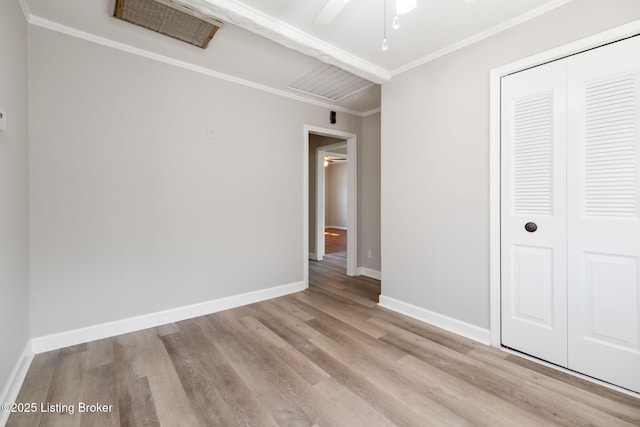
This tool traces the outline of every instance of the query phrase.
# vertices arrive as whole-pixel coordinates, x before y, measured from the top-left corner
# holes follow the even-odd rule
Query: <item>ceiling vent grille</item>
[[[202,48],[206,48],[218,29],[222,27],[223,23],[212,17],[201,15],[187,6],[171,0],[116,0],[114,17],[129,22],[165,35]]]
[[[290,89],[319,97],[332,101],[338,101],[367,88],[374,84],[369,81],[332,65],[326,64],[322,64],[288,86]]]

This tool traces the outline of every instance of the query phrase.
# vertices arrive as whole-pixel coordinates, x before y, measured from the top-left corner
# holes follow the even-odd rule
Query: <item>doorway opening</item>
[[[357,138],[355,134],[307,125],[304,129],[304,217],[304,276],[307,287],[309,282],[309,260],[322,261],[327,254],[327,242],[334,248],[341,237],[346,241],[346,249],[343,253],[347,276],[357,275],[357,152]],[[327,215],[327,186],[325,182],[329,165],[325,166],[325,157],[328,164],[342,164],[335,169],[342,169],[342,173],[346,172],[346,187],[338,208],[344,216],[340,224],[330,224],[325,221],[333,218]],[[334,227],[325,231],[325,225]]]
[[[348,181],[349,158],[347,152],[348,148],[346,140],[334,143],[332,138],[313,135],[310,144],[315,145],[316,154],[315,193],[315,218],[316,234],[315,257],[310,258],[321,262],[326,254],[345,252],[345,257],[348,248],[347,237],[349,232],[348,213],[349,198]]]

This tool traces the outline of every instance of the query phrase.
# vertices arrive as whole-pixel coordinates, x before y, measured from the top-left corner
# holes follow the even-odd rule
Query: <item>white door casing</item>
[[[302,184],[303,204],[303,216],[302,220],[303,228],[303,276],[305,284],[308,288],[309,278],[308,272],[309,266],[309,135],[314,134],[324,136],[341,138],[347,140],[347,155],[349,159],[348,167],[347,188],[348,197],[347,208],[347,220],[349,232],[347,236],[347,275],[356,276],[358,271],[357,262],[357,233],[358,229],[357,220],[357,147],[357,134],[310,125],[303,125],[303,180]]]

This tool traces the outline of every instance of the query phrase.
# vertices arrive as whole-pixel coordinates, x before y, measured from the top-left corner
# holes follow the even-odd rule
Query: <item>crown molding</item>
[[[361,117],[367,117],[373,115],[377,113],[381,113],[381,109],[380,107],[378,108],[361,113]]]
[[[528,21],[553,10],[574,1],[575,0],[552,0],[528,12],[467,38],[439,50],[391,71],[390,74],[393,77],[422,65],[453,52],[461,49]]]
[[[192,71],[212,77],[290,99],[320,107],[353,115],[359,117],[364,117],[365,113],[313,99],[308,98],[291,93],[255,82],[243,79],[184,61],[119,42],[58,23],[30,14],[29,13],[27,20],[29,24],[73,37],[108,47]]]
[[[383,84],[395,76],[478,42],[528,21],[576,0],[552,0],[531,11],[439,50],[391,71],[373,64],[306,33],[288,24],[235,0],[182,0],[181,3],[264,37],[280,44],[326,63],[331,64],[378,84]],[[318,100],[305,97],[286,91],[219,72],[200,66],[109,39],[57,23],[34,15],[29,12],[27,0],[19,0],[23,13],[30,24],[144,57],[266,92],[305,103],[361,117],[365,117],[380,112],[380,108],[364,112],[354,110]]]

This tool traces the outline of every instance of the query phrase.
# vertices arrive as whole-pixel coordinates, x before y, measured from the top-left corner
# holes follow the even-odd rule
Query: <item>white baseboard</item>
[[[0,397],[0,403],[13,403],[17,399],[18,395],[31,364],[34,356],[30,340],[26,345],[20,357],[10,375]],[[8,420],[11,413],[0,410],[0,426],[4,426]]]
[[[376,270],[371,269],[366,267],[358,267],[357,270],[357,275],[361,275],[378,280],[381,280],[381,272]]]
[[[50,335],[32,338],[32,351],[36,354],[70,346],[154,327],[242,306],[305,290],[306,284],[303,281],[274,287],[195,304],[106,323]]]
[[[379,298],[379,306],[395,311],[399,313],[465,337],[486,345],[490,345],[490,331],[488,330],[429,310],[382,295]]]
[[[336,229],[341,230],[348,231],[348,228],[344,226],[338,226],[330,225],[326,225],[325,227],[325,231],[327,229]]]
[[[316,254],[314,253],[309,253],[308,258],[308,259],[316,261],[318,261],[318,258]]]

